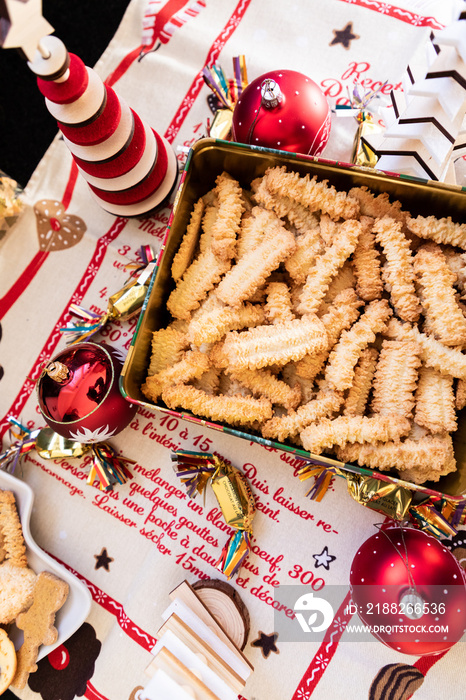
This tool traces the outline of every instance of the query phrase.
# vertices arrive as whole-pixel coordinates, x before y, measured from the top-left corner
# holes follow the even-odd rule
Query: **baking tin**
[[[174,286],[171,276],[171,264],[187,226],[194,203],[214,186],[216,177],[225,170],[248,189],[253,179],[263,175],[267,168],[284,165],[290,170],[327,180],[339,190],[347,191],[354,186],[366,186],[376,195],[386,192],[392,200],[400,200],[404,210],[410,211],[412,216],[420,215],[451,216],[454,221],[464,222],[466,207],[466,188],[450,186],[444,184],[313,157],[214,139],[201,139],[190,150],[181,178],[173,209],[151,282],[120,379],[120,388],[126,399],[154,412],[158,411],[270,447],[282,449],[317,465],[335,466],[346,471],[395,483],[425,495],[444,496],[455,502],[466,499],[466,409],[458,414],[458,430],[453,437],[458,468],[456,472],[441,478],[438,482],[419,485],[404,481],[389,474],[341,462],[323,455],[314,455],[294,445],[267,440],[257,434],[237,430],[227,425],[215,423],[194,416],[189,412],[179,412],[166,408],[163,402],[156,404],[149,402],[140,389],[145,380],[151,353],[151,341],[153,332],[166,326],[171,319],[166,307],[167,299]]]

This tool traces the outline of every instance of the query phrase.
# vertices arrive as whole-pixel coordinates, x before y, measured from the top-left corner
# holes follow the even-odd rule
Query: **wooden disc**
[[[234,587],[223,581],[215,579],[209,579],[207,580],[201,580],[193,584],[192,587],[200,599],[233,642],[242,651],[246,645],[250,629],[250,620],[248,610]]]
[[[28,66],[36,75],[45,80],[58,80],[65,74],[69,66],[70,61],[68,52],[65,45],[58,37],[49,35],[42,38],[40,42],[44,50],[49,52],[49,56],[45,58],[37,51],[33,60],[28,62]]]

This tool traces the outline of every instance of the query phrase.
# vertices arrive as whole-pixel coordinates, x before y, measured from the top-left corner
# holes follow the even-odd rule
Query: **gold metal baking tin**
[[[459,416],[459,427],[454,439],[458,470],[436,482],[419,486],[397,479],[389,474],[342,463],[321,455],[312,455],[294,446],[267,440],[256,434],[238,431],[226,425],[213,423],[194,416],[188,412],[177,412],[166,408],[162,402],[156,405],[147,400],[140,388],[145,379],[150,358],[152,333],[168,324],[170,318],[165,304],[174,285],[170,272],[172,261],[188,224],[192,208],[196,200],[214,186],[216,177],[225,170],[238,180],[247,189],[253,179],[264,174],[267,168],[282,165],[301,174],[317,175],[319,179],[326,179],[338,189],[347,191],[353,186],[366,186],[376,195],[386,191],[392,199],[401,201],[404,209],[410,211],[413,216],[420,215],[450,216],[457,222],[465,221],[466,201],[466,189],[321,159],[212,139],[201,139],[190,151],[181,179],[166,236],[123,370],[120,383],[121,392],[128,400],[153,411],[159,411],[198,423],[258,443],[292,452],[317,464],[344,467],[347,471],[368,476],[375,475],[380,479],[406,486],[421,493],[435,495],[442,494],[455,501],[466,499],[466,430],[466,408]]]

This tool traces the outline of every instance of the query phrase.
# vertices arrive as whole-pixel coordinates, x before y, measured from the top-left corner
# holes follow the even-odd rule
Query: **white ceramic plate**
[[[30,486],[7,472],[0,470],[0,489],[12,491],[14,493],[23,531],[29,567],[36,573],[46,570],[67,582],[69,586],[69,592],[66,602],[56,615],[55,624],[58,631],[58,637],[55,644],[41,647],[39,651],[38,660],[47,655],[54,649],[63,643],[78,629],[88,616],[91,605],[91,596],[87,587],[39,547],[32,538],[30,530],[30,523],[34,494]],[[18,649],[22,642],[22,632],[12,625],[8,633]]]

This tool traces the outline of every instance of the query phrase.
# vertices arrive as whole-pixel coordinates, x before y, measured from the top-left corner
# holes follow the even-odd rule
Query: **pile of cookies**
[[[45,571],[37,574],[29,568],[23,534],[14,495],[11,491],[0,490],[0,695],[11,685],[18,689],[24,688],[30,674],[37,670],[36,664],[39,648],[43,644],[50,645],[56,641],[58,633],[54,625],[56,613],[65,603],[69,590],[68,584],[51,573]],[[9,629],[14,624],[23,631],[24,639],[18,651],[8,635]]]
[[[466,404],[466,307],[463,302],[466,289],[466,225],[433,216],[414,218],[386,194],[375,195],[365,187],[353,187],[349,192],[339,191],[325,180],[289,171],[284,167],[271,167],[246,190],[226,172],[217,177],[215,187],[197,201],[171,269],[174,285],[167,304],[173,321],[153,334],[150,366],[142,390],[148,400],[232,426],[318,454],[326,451],[341,460],[380,470],[396,470],[402,478],[415,483],[434,481],[456,469],[452,435],[457,428],[457,412]]]

